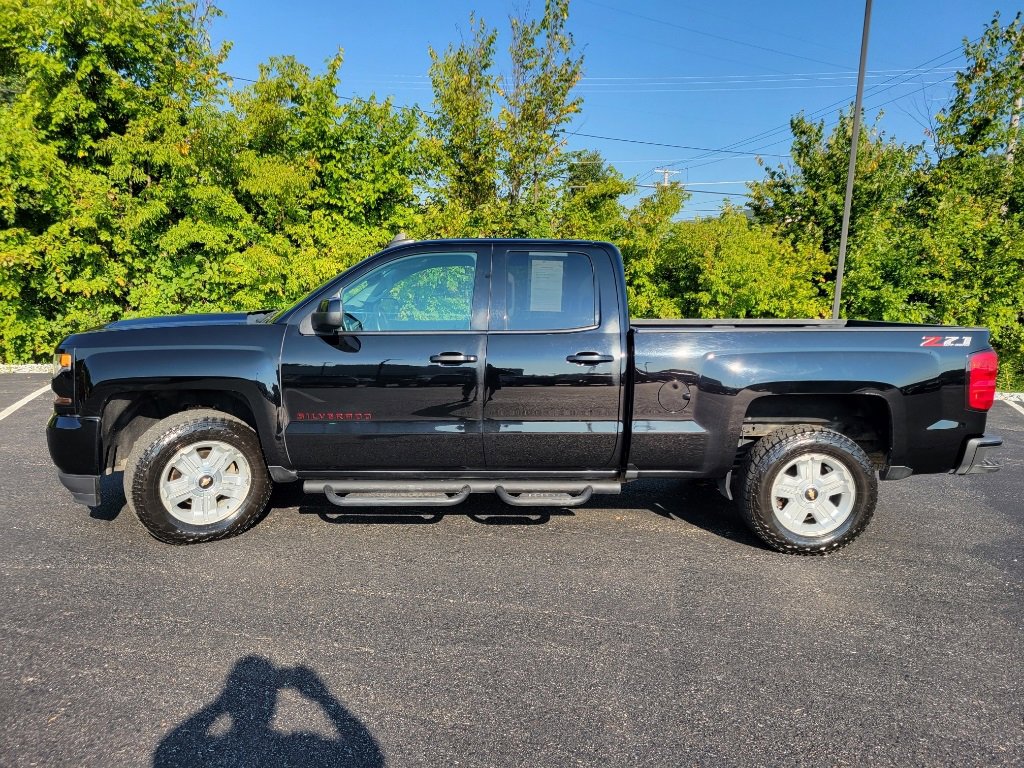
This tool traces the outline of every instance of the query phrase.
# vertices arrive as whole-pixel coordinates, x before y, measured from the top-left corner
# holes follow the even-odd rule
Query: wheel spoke
[[[235,452],[227,450],[216,445],[212,445],[205,461],[206,466],[211,473],[221,471],[227,468],[235,459]]]
[[[826,480],[820,484],[820,488],[822,496],[829,497],[839,494],[844,495],[852,492],[852,488],[847,477],[842,473],[836,471],[828,475]]]
[[[800,497],[802,492],[797,480],[788,479],[777,481],[773,489],[773,496],[792,500],[796,500]]]
[[[244,498],[248,490],[240,475],[226,475],[222,477],[219,490],[222,495],[237,499]]]
[[[167,481],[164,486],[163,492],[169,504],[176,506],[188,499],[192,494],[194,490],[194,484],[192,478],[184,476],[176,480],[172,481]]]
[[[202,459],[194,447],[188,451],[181,454],[173,461],[171,466],[175,468],[181,474],[191,478],[198,474],[201,470],[202,466]]]
[[[215,500],[212,495],[204,494],[195,498],[193,504],[193,512],[199,518],[201,522],[205,522],[205,518],[216,508]]]
[[[839,514],[839,509],[826,499],[820,497],[813,505],[811,509],[811,513],[819,525],[826,526],[836,521]]]

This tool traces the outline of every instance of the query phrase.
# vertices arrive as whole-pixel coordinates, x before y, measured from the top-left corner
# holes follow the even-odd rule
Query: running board
[[[452,480],[425,481],[421,480],[305,480],[303,486],[304,493],[323,493],[331,503],[341,507],[372,506],[390,507],[407,506],[453,506],[466,500],[471,493],[494,493],[506,504],[517,506],[575,507],[586,503],[593,494],[618,494],[621,490],[621,482],[614,480],[567,481],[547,480],[520,480],[510,481],[473,479],[464,481]]]
[[[333,505],[344,507],[365,506],[382,506],[387,507],[410,506],[454,506],[466,500],[471,492],[469,486],[463,486],[450,495],[444,491],[422,496],[415,494],[425,492],[423,489],[418,489],[386,495],[373,495],[364,491],[356,491],[341,495],[337,493],[332,485],[327,485],[322,489],[326,497]]]
[[[529,491],[513,495],[502,486],[496,486],[495,491],[496,495],[506,504],[514,506],[544,506],[573,507],[582,505],[588,501],[593,493],[593,487],[587,484],[577,496],[567,492],[558,493]]]

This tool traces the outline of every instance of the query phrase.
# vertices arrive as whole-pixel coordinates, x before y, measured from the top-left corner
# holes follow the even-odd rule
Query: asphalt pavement
[[[117,474],[104,481],[105,504],[94,511],[75,504],[56,480],[42,433],[51,406],[45,394],[0,421],[0,766],[573,766],[1024,765],[1022,622],[1024,615],[1024,414],[997,402],[988,424],[1005,439],[1002,472],[986,476],[923,476],[881,485],[878,510],[869,530],[848,549],[824,558],[785,557],[762,548],[710,485],[641,481],[581,508],[527,515],[483,496],[440,514],[342,513],[321,500],[279,488],[268,517],[241,537],[204,546],[174,548],[153,540],[124,505]],[[46,375],[0,375],[0,411],[46,383]]]

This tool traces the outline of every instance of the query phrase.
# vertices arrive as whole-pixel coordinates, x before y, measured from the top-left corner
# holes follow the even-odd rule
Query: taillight
[[[990,349],[971,354],[968,359],[968,375],[967,406],[972,409],[986,411],[990,409],[994,401],[998,368],[998,358],[996,352]]]

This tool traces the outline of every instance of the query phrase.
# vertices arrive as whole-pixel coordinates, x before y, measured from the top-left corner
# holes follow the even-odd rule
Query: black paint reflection
[[[485,345],[483,335],[469,333],[340,335],[335,337],[304,336],[295,331],[286,335],[282,367],[287,423],[285,429],[289,454],[294,464],[308,469],[455,468],[483,466],[480,388]],[[453,351],[478,359],[457,365],[430,362],[430,356]]]

